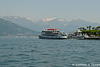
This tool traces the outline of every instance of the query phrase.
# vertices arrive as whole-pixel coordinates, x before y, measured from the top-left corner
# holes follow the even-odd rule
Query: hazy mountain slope
[[[0,36],[14,35],[27,35],[25,36],[35,35],[36,33],[37,32],[26,28],[21,27],[17,25],[16,24],[9,21],[4,20],[0,18]]]
[[[41,31],[46,28],[56,28],[60,30],[64,31],[68,33],[68,32],[75,31],[77,28],[82,27],[86,27],[91,25],[92,26],[99,26],[100,24],[96,23],[93,23],[89,22],[79,19],[75,19],[68,21],[64,19],[54,18],[56,17],[52,18],[46,18],[39,20],[35,22],[32,21],[27,19],[28,18],[24,18],[11,16],[12,17],[2,17],[3,19],[11,21],[14,23],[16,23],[16,24],[30,29],[35,30],[40,32]]]
[[[37,28],[41,26],[39,25],[38,25],[33,22],[27,18],[14,16],[7,16],[3,17],[0,17],[5,20],[10,21],[17,24],[18,25],[22,27],[25,27],[32,30],[38,31],[39,28]]]
[[[100,24],[96,23],[89,22],[79,19],[75,20],[77,19],[74,19],[70,21],[65,20],[61,21],[58,20],[60,19],[52,19],[54,20],[43,22],[45,21],[40,20],[42,21],[37,22],[37,25],[39,25],[40,23],[41,27],[40,29],[43,28],[41,29],[46,28],[56,28],[63,31],[67,32],[67,33],[72,31],[76,31],[78,29],[76,28],[83,27],[87,28],[87,26],[93,26],[91,27],[95,26],[95,27],[99,25],[100,25]]]
[[[77,20],[73,20],[69,22],[68,23],[66,27],[68,30],[75,31],[77,28],[82,27],[88,28],[86,27],[89,26],[95,27],[99,25],[100,25],[100,24],[96,23],[94,23],[86,21],[79,19]]]

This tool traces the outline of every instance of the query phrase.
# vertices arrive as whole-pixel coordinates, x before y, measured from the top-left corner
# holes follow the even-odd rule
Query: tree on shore
[[[91,30],[91,26],[89,26],[89,30]]]
[[[80,30],[87,30],[83,27],[79,27],[81,28],[77,28]]]
[[[89,27],[90,26],[87,26],[87,31]]]
[[[95,30],[95,27],[92,27],[92,30]]]
[[[97,28],[96,26],[96,30],[98,30],[100,27],[99,25]]]
[[[82,31],[82,34],[86,34],[90,36],[100,36],[100,26],[96,27],[92,27],[92,28],[91,30],[91,26],[87,26],[87,30],[85,29],[80,30]]]

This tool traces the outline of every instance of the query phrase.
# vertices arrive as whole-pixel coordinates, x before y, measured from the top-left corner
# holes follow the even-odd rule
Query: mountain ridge
[[[7,21],[3,19],[0,18],[0,36],[34,36],[36,31],[31,30],[17,25],[17,24],[10,22],[12,21]]]
[[[36,21],[33,21],[29,20],[26,18],[23,19],[22,17],[13,18],[13,16],[11,17],[6,18],[8,17],[4,18],[6,17],[2,17],[3,19],[11,21],[14,23],[16,23],[16,24],[21,26],[24,27],[25,27],[32,30],[39,31],[39,32],[46,28],[56,28],[60,30],[62,30],[68,33],[68,32],[75,31],[77,28],[82,27],[92,26],[96,26],[100,25],[99,23],[87,22],[89,21],[82,20],[78,18],[76,18],[72,20],[68,20],[60,18],[52,17],[54,18],[44,18],[40,20]]]

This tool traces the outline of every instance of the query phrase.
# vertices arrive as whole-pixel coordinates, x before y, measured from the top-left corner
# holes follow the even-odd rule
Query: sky
[[[87,21],[96,22],[100,23],[100,0],[0,0],[0,16],[14,16],[27,17],[32,19],[35,20],[46,18],[49,18],[54,17],[66,19],[68,20],[76,18],[82,19]]]

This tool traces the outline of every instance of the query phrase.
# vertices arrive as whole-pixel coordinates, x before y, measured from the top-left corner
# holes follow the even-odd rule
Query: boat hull
[[[39,36],[39,39],[67,39],[67,36]]]
[[[84,36],[68,36],[68,39],[74,39],[83,40],[84,38]]]
[[[84,39],[91,40],[100,40],[100,37],[84,37]]]

